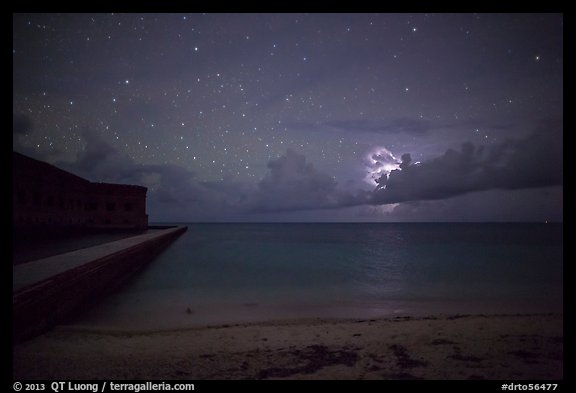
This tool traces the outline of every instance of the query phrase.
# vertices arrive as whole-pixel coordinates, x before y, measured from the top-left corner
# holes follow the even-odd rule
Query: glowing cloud
[[[366,183],[370,184],[371,186],[378,187],[378,180],[384,175],[388,176],[392,170],[399,169],[400,163],[393,153],[386,148],[381,146],[377,146],[368,152],[365,158],[365,162],[367,174],[364,179]]]

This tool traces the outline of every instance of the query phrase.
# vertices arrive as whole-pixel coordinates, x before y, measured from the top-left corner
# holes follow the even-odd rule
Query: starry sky
[[[148,187],[148,211],[151,222],[253,221],[258,222],[307,221],[563,221],[563,16],[557,14],[13,14],[13,150],[69,170],[92,181],[138,184]]]

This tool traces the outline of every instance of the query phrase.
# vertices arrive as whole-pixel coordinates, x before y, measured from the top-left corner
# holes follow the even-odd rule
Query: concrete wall
[[[179,236],[186,231],[188,227],[179,227],[160,231],[154,237],[149,237],[144,241],[108,255],[100,256],[81,265],[42,279],[14,290],[13,295],[13,342],[18,342],[39,334],[59,323],[65,322],[71,318],[80,311],[93,304],[117,289],[128,280],[140,269]]]

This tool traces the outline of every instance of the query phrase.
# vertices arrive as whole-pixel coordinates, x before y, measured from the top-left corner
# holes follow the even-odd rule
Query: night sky
[[[556,14],[19,14],[13,16],[13,150],[55,165],[93,181],[138,184],[148,187],[148,211],[151,222],[160,221],[562,221],[563,205],[563,17]]]

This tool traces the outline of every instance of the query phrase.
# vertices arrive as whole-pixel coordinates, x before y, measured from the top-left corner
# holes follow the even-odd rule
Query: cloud
[[[434,128],[429,121],[421,119],[405,118],[398,118],[386,121],[377,121],[361,119],[345,120],[336,120],[322,123],[325,125],[340,130],[349,131],[372,132],[382,134],[395,134],[399,133],[418,134],[424,134]]]
[[[512,123],[492,122],[480,120],[470,119],[468,120],[461,120],[457,122],[443,124],[442,127],[447,128],[456,128],[454,127],[464,128],[484,130],[507,131],[513,130],[517,128],[517,124]]]
[[[148,187],[148,203],[151,217],[161,217],[165,220],[171,218],[175,220],[184,217],[192,219],[231,219],[256,213],[264,213],[313,209],[335,208],[350,203],[355,203],[360,198],[338,191],[336,182],[333,177],[319,171],[301,155],[289,149],[285,155],[268,162],[268,172],[257,185],[241,183],[229,178],[222,181],[199,181],[193,172],[177,165],[160,165],[138,164],[102,139],[97,132],[85,130],[83,134],[86,144],[73,163],[60,162],[56,165],[92,181],[138,184]]]
[[[22,135],[31,134],[33,130],[33,125],[31,119],[25,115],[13,113],[13,135]]]
[[[147,199],[151,220],[177,220],[186,217],[206,219],[216,215],[231,214],[238,212],[243,200],[246,187],[231,180],[223,182],[207,182],[199,181],[193,172],[180,166],[168,164],[157,165],[145,164],[139,164],[101,138],[97,132],[90,130],[83,130],[83,137],[86,142],[86,146],[78,155],[75,162],[56,162],[57,166],[83,177],[92,181],[142,185],[148,188]]]
[[[414,163],[409,153],[402,155],[399,167],[379,177],[372,192],[339,185],[331,175],[320,171],[303,155],[288,149],[284,155],[268,162],[266,175],[257,183],[241,183],[231,178],[220,181],[200,181],[193,171],[174,165],[139,164],[104,140],[95,131],[85,130],[83,134],[86,144],[74,162],[61,162],[56,165],[92,181],[138,184],[148,187],[148,209],[151,221],[248,220],[255,217],[262,220],[274,213],[283,214],[306,210],[320,210],[363,206],[364,215],[370,215],[374,209],[388,208],[386,217],[398,217],[410,220],[414,217],[443,216],[448,214],[425,214],[429,210],[452,212],[450,200],[463,195],[482,195],[476,191],[536,189],[562,185],[563,165],[561,125],[550,125],[546,128],[542,128],[523,139],[510,139],[498,144],[483,146],[466,143],[458,150],[449,149],[441,156],[423,163]],[[452,215],[466,217],[462,209]],[[479,201],[479,197],[461,201]],[[494,201],[492,210],[497,209],[498,203]]]
[[[316,130],[325,130],[330,131],[334,130],[346,132],[366,132],[382,134],[392,134],[405,133],[415,135],[423,135],[438,127],[426,120],[418,118],[395,118],[397,119],[385,120],[349,119],[337,120],[322,122],[291,121],[282,123],[286,126],[292,128],[300,128]]]
[[[540,222],[549,221],[562,221],[563,213],[563,186],[509,190],[487,190],[464,194],[440,200],[413,201],[381,206],[375,205],[366,205],[357,208],[358,217],[364,221],[422,222],[427,221],[471,221],[509,222],[526,221]]]
[[[307,161],[305,156],[288,149],[285,155],[275,160],[271,160],[267,166],[269,170],[268,174],[259,182],[257,191],[252,202],[252,208],[256,211],[272,211],[335,207],[339,206],[339,196],[337,190],[337,182],[327,174],[317,171],[313,165]]]
[[[43,150],[45,149],[38,149],[36,144],[30,143],[30,138],[26,138],[34,133],[35,129],[34,124],[31,119],[31,118],[24,114],[20,113],[13,113],[12,149],[15,151],[32,158],[43,161],[53,161],[63,154],[62,150],[54,148]]]
[[[282,123],[287,127],[295,129],[303,129],[321,131],[337,131],[353,133],[374,133],[383,135],[398,134],[405,134],[413,136],[424,136],[435,130],[456,128],[467,129],[475,129],[499,131],[508,131],[517,128],[513,123],[499,123],[476,120],[472,119],[441,123],[420,118],[401,117],[393,119],[381,120],[353,119],[345,119],[322,122],[290,121]]]
[[[125,177],[127,172],[131,172],[136,164],[127,156],[121,153],[114,147],[102,139],[97,132],[89,129],[84,129],[81,134],[86,143],[85,148],[79,152],[76,160],[73,164],[70,169],[82,176],[88,176],[91,180],[107,182],[120,181],[122,177]],[[69,165],[64,162],[63,165]]]
[[[523,139],[509,139],[500,144],[485,146],[476,146],[469,142],[462,145],[460,151],[449,149],[440,157],[423,163],[413,164],[409,154],[403,154],[400,169],[391,171],[389,176],[383,175],[378,181],[378,185],[371,197],[370,204],[385,204],[412,201],[442,199],[475,191],[494,189],[517,189],[562,185],[563,176],[562,124],[550,123]]]

